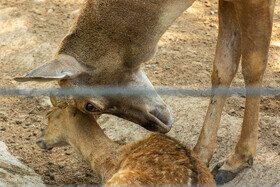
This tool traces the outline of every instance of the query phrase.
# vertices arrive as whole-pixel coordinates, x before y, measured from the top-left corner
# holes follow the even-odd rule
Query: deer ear
[[[81,74],[86,71],[86,68],[81,64],[73,57],[68,55],[58,55],[57,57],[49,62],[46,63],[39,67],[38,67],[29,73],[22,77],[17,77],[13,79],[17,81],[19,82],[34,81],[49,81],[53,80],[70,79],[75,77]]]

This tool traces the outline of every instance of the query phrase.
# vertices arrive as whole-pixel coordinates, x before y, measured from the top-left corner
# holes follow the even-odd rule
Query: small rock
[[[229,113],[232,114],[236,114],[236,111],[233,109],[231,109]]]
[[[20,121],[16,121],[17,126],[18,125],[23,123]]]
[[[8,118],[5,116],[4,117],[3,115],[2,120],[6,122],[8,121]]]
[[[64,153],[67,155],[71,155],[72,154],[68,152]]]
[[[50,8],[47,12],[48,14],[53,12],[55,10],[51,8],[51,10]]]
[[[277,142],[273,142],[272,145],[273,146],[278,146],[278,143]]]
[[[217,142],[222,142],[222,137],[217,137]]]
[[[50,180],[55,180],[55,177],[52,175],[48,176],[50,177]]]
[[[50,176],[50,172],[48,171],[46,171],[45,174],[45,176]]]
[[[88,173],[86,173],[85,176],[88,177],[92,177],[92,174]]]
[[[166,70],[169,70],[172,69],[168,66],[165,67]]]
[[[213,15],[216,13],[213,11],[211,11],[210,14]]]
[[[70,15],[71,18],[75,18],[78,14],[79,13],[79,9],[72,11]]]
[[[2,126],[1,131],[6,131],[6,129],[7,128],[3,127]]]

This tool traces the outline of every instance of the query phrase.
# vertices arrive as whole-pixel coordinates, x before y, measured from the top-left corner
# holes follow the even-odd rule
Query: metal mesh
[[[49,95],[62,96],[87,96],[87,97],[100,95],[105,96],[141,96],[145,95],[154,96],[158,94],[161,95],[189,96],[196,97],[208,97],[212,95],[226,95],[233,96],[231,95],[240,96],[252,95],[275,96],[280,96],[280,88],[247,88],[247,89],[239,87],[233,88],[217,88],[195,89],[184,89],[169,87],[156,87],[155,90],[138,87],[137,88],[119,87],[112,87],[109,86],[105,87],[79,87],[57,88],[40,89],[32,88],[27,89],[9,88],[0,88],[0,96],[17,96],[21,95],[36,96],[45,96]]]

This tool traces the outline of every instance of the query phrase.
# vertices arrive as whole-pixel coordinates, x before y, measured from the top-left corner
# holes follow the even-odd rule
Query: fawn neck
[[[67,139],[69,144],[79,153],[80,153],[85,160],[90,163],[91,168],[98,174],[102,181],[106,181],[108,179],[116,172],[117,166],[116,152],[118,145],[109,139],[104,133],[97,123],[94,117],[90,116],[80,115],[75,122],[73,131],[76,134],[69,134]]]

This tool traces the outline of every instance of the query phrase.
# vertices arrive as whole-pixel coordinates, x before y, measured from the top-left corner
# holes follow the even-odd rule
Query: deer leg
[[[260,88],[267,63],[268,53],[272,28],[272,20],[275,0],[266,1],[268,0],[248,0],[246,1],[238,1],[235,5],[238,16],[239,24],[240,22],[241,36],[242,71],[245,81],[246,88],[255,87]],[[259,112],[260,96],[252,95],[247,95],[246,98],[245,109],[243,123],[240,138],[233,152],[225,159],[214,168],[215,179],[218,184],[223,184],[234,178],[238,172],[244,168],[253,164],[253,155],[256,153],[258,136],[258,122]]]
[[[239,26],[236,12],[234,6],[232,2],[220,0],[219,3],[219,26],[218,41],[217,41],[215,57],[213,64],[212,79],[212,87],[217,88],[221,87],[225,88],[229,87],[237,71],[240,60],[241,52],[241,39]],[[194,150],[204,162],[208,165],[208,164],[212,157],[215,149],[217,134],[220,122],[222,110],[226,100],[227,95],[217,95],[213,92],[208,108],[202,129],[197,143]]]

